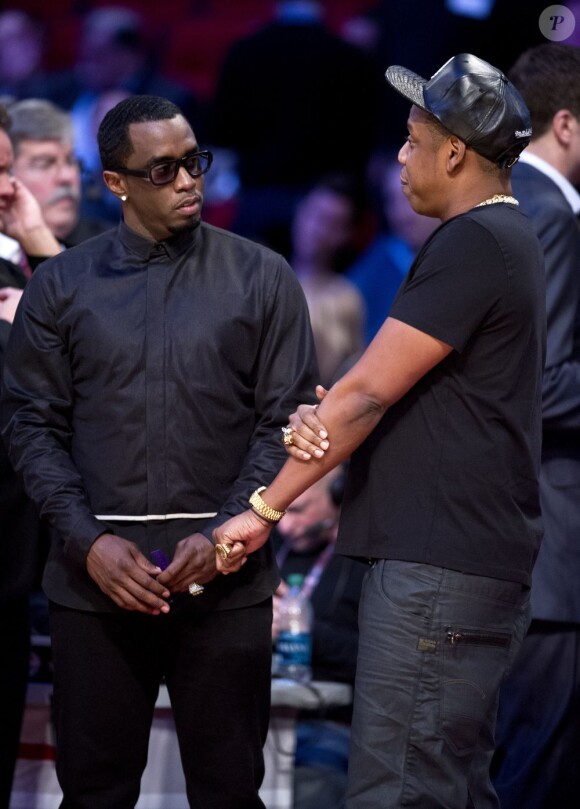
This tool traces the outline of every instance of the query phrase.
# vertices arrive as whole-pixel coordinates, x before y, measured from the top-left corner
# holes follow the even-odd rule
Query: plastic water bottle
[[[280,630],[275,644],[276,666],[276,674],[280,677],[296,680],[302,682],[308,682],[312,676],[311,664],[312,652],[312,628],[313,616],[311,602],[301,591],[305,577],[299,574],[293,574],[288,577],[289,588],[286,595],[282,598],[279,609],[279,622]]]

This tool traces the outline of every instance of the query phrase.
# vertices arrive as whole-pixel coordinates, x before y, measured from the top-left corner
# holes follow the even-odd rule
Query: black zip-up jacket
[[[9,339],[4,376],[2,424],[11,459],[28,492],[54,531],[43,587],[50,599],[67,606],[100,611],[117,609],[89,577],[84,562],[96,537],[108,530],[137,542],[145,555],[160,547],[170,559],[178,540],[198,530],[210,538],[213,527],[246,508],[252,490],[271,481],[285,459],[279,431],[299,402],[313,400],[317,373],[307,307],[299,282],[284,259],[266,248],[206,224],[159,244],[145,239],[122,225],[44,262],[28,284]],[[220,577],[208,585],[204,599],[186,599],[198,609],[254,604],[271,594],[279,579],[268,542],[236,576]]]

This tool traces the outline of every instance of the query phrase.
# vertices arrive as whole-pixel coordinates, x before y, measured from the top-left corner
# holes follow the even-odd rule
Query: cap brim
[[[423,89],[428,81],[415,73],[401,66],[395,65],[390,67],[386,70],[385,77],[388,83],[399,93],[413,104],[428,112],[424,99]]]

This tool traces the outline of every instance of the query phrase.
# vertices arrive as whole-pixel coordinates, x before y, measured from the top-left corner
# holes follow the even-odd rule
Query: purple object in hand
[[[151,558],[154,564],[158,566],[163,572],[168,566],[169,562],[162,550],[156,549],[151,552]],[[171,596],[168,599],[168,603],[173,603],[175,597]]]
[[[166,556],[161,550],[158,549],[151,552],[151,559],[161,570],[165,570],[168,566],[169,563]]]

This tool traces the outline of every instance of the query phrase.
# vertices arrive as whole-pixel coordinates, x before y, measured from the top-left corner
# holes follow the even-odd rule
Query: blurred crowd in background
[[[95,134],[105,111],[131,93],[162,95],[178,103],[191,122],[199,143],[214,152],[214,164],[206,178],[205,220],[270,245],[290,260],[307,294],[317,341],[323,383],[330,383],[375,334],[418,247],[436,224],[413,214],[399,192],[396,156],[406,134],[407,103],[387,93],[383,75],[388,64],[403,64],[428,77],[455,52],[472,52],[507,71],[522,50],[545,40],[537,24],[545,4],[530,0],[295,0],[167,0],[163,4],[145,0],[109,4],[79,0],[24,0],[0,13],[0,102],[7,104],[33,98],[49,99],[72,116],[75,153],[82,174],[81,216],[113,223],[121,216],[118,201],[103,188]]]

